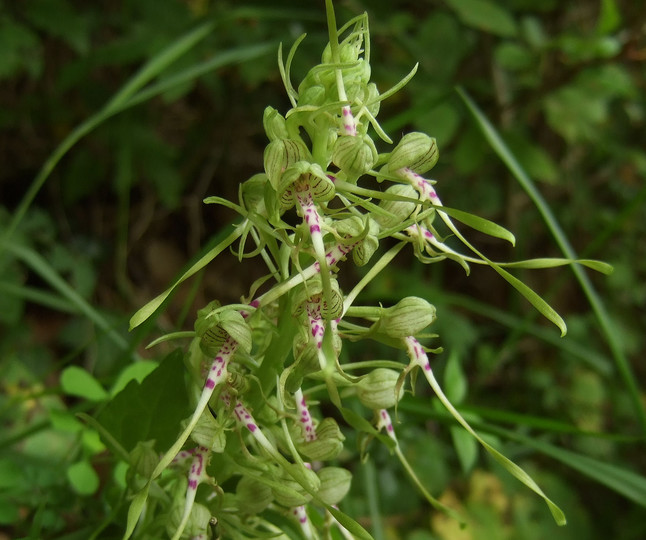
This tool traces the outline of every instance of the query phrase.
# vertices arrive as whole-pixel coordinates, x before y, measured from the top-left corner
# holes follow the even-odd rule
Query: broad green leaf
[[[156,369],[145,378],[141,384],[133,380],[106,405],[97,418],[98,422],[128,451],[132,450],[138,441],[155,439],[160,448],[166,448],[175,441],[179,425],[188,413],[188,398],[184,381],[183,352],[178,350],[165,357]]]
[[[513,16],[505,9],[498,4],[488,0],[447,0],[447,4],[455,11],[464,24],[488,32],[504,37],[510,37],[517,35],[517,27]]]
[[[69,466],[66,472],[68,480],[71,484],[74,491],[80,495],[91,495],[95,493],[99,486],[99,479],[98,475],[90,463],[86,461],[79,461]]]
[[[130,381],[134,380],[140,383],[159,365],[158,362],[146,360],[142,360],[131,364],[121,371],[117,379],[110,390],[110,395],[114,396],[124,389]]]
[[[102,386],[92,375],[82,368],[75,366],[71,366],[63,370],[60,381],[64,392],[69,395],[80,397],[92,401],[100,401],[107,398],[108,394]]]
[[[237,226],[234,231],[216,245],[205,254],[195,263],[167,290],[149,302],[135,313],[130,320],[130,329],[137,327],[149,318],[161,305],[165,301],[178,285],[202,269],[235,241],[242,234],[242,226]],[[223,232],[218,237],[222,236]]]

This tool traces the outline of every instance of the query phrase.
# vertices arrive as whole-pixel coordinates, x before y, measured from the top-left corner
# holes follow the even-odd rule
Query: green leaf
[[[61,386],[66,394],[84,398],[91,401],[100,401],[107,398],[108,394],[98,381],[89,373],[85,370],[77,366],[71,366],[63,370],[61,377]]]
[[[467,212],[460,210],[443,206],[436,208],[441,208],[442,211],[464,224],[487,235],[505,240],[515,246],[515,236],[510,231],[494,222]]]
[[[67,477],[73,488],[79,495],[91,495],[95,493],[99,486],[99,479],[98,475],[90,463],[86,461],[79,461],[69,466],[66,472]]]
[[[10,78],[24,70],[28,72],[31,77],[37,77],[42,69],[42,49],[38,36],[26,27],[3,15],[0,19],[0,53],[0,80]]]
[[[206,253],[185,272],[182,275],[171,287],[138,310],[130,319],[130,328],[131,330],[138,326],[148,319],[161,305],[170,295],[178,285],[202,269],[235,241],[242,234],[242,226],[237,226],[235,230]],[[218,236],[219,239],[226,231],[222,231]]]
[[[621,13],[615,0],[601,0],[601,9],[597,25],[597,32],[600,34],[609,34],[616,31],[621,24],[622,20]]]
[[[353,535],[364,540],[373,540],[373,537],[357,522],[346,514],[331,506],[325,505],[327,510],[332,514],[335,519]]]
[[[127,451],[132,450],[138,441],[155,439],[160,448],[166,448],[172,444],[177,436],[178,426],[188,413],[188,398],[184,381],[183,351],[177,350],[164,358],[157,368],[140,383],[133,380],[109,402],[96,419]]]
[[[460,462],[461,468],[465,475],[471,471],[476,462],[478,455],[478,445],[476,440],[470,434],[460,427],[452,426],[450,429],[451,436],[456,453]]]
[[[31,0],[27,5],[26,13],[30,21],[38,28],[53,36],[63,40],[79,54],[87,54],[89,47],[89,26],[84,18],[66,0]]]
[[[453,9],[464,24],[486,32],[492,33],[504,37],[510,37],[517,35],[517,27],[513,16],[505,9],[498,4],[485,0],[447,0],[447,4]]]
[[[466,93],[462,89],[458,89],[459,94],[467,106],[490,145],[506,165],[535,204],[566,258],[577,259],[576,254],[545,200],[509,150],[495,128]],[[585,272],[578,265],[573,265],[572,270],[580,284],[593,310],[611,351],[619,372],[628,390],[643,431],[646,432],[646,407],[643,402],[641,389],[626,355],[619,337],[613,327],[610,316]]]
[[[554,519],[558,525],[566,525],[566,518],[562,511],[554,502],[550,500],[532,478],[520,467],[510,460],[479,436],[464,418],[451,403],[442,390],[430,369],[422,369],[423,373],[431,387],[443,405],[464,429],[476,440],[483,446],[485,450],[511,474],[537,494],[543,498],[551,512]]]
[[[124,389],[130,381],[134,380],[140,383],[159,365],[157,361],[139,361],[129,365],[123,370],[120,373],[110,390],[110,395],[114,396]]]
[[[9,241],[8,234],[4,237],[0,237],[0,248],[4,248],[26,264],[73,305],[84,315],[104,331],[117,346],[124,350],[129,349],[129,344],[121,335],[116,332],[106,317],[97,310],[54,270],[47,260],[42,257],[39,253],[27,246]]]
[[[523,282],[506,271],[494,263],[490,263],[491,267],[519,292],[545,317],[557,326],[561,332],[561,336],[565,336],[567,332],[567,327],[561,316],[539,295]]]
[[[506,263],[499,263],[501,266],[510,267],[532,269],[538,269],[551,268],[565,265],[580,264],[609,276],[614,271],[613,266],[602,261],[586,259],[582,259],[574,260],[562,258],[538,258],[529,260]]]
[[[453,403],[461,403],[465,397],[467,392],[467,381],[461,366],[459,356],[453,352],[449,357],[444,374],[444,382],[447,394]]]

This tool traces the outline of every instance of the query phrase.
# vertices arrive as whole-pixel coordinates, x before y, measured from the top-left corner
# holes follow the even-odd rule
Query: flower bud
[[[418,297],[406,297],[392,307],[385,309],[381,317],[371,326],[371,332],[381,333],[392,338],[400,338],[415,335],[433,322],[436,317],[436,311],[434,306],[423,299]]]
[[[378,99],[380,94],[375,83],[369,83],[367,86],[367,96],[364,96],[363,102],[366,103],[366,107],[369,113],[374,117],[378,115],[380,108],[381,101]]]
[[[140,475],[145,478],[150,478],[159,461],[159,454],[155,450],[155,440],[151,440],[147,441],[139,441],[130,453],[130,460],[131,466],[128,472],[128,475],[131,479],[135,473]]]
[[[357,383],[357,395],[362,404],[367,407],[374,410],[391,408],[395,406],[403,396],[403,384],[397,393],[397,383],[399,375],[396,371],[385,368],[376,368]]]
[[[328,299],[323,298],[323,287],[320,276],[317,275],[305,282],[295,293],[293,303],[293,314],[297,316],[301,315],[305,310],[308,304],[320,304],[320,309],[321,317],[325,319],[335,319],[341,316],[343,308],[343,296],[335,279],[331,279],[332,298]]]
[[[320,487],[317,493],[318,498],[324,503],[330,505],[338,504],[346,495],[350,489],[352,478],[351,472],[345,469],[338,467],[326,467],[317,472],[320,479]]]
[[[279,182],[275,188],[281,203],[287,208],[294,204],[293,195],[293,191],[305,188],[309,189],[314,200],[318,202],[322,202],[327,201],[333,198],[335,194],[335,189],[334,184],[319,165],[305,161],[298,161],[286,169]]]
[[[317,492],[320,486],[320,480],[316,474],[311,470],[296,464],[291,464],[290,466],[295,475],[309,488],[307,490],[289,474],[283,470],[277,484],[272,487],[272,494],[278,503],[289,508],[306,504],[313,498],[310,492]]]
[[[415,132],[404,135],[391,154],[388,163],[389,170],[394,172],[402,168],[408,168],[418,174],[422,174],[433,168],[439,159],[439,152],[437,147],[436,140],[421,132]]]
[[[268,183],[267,176],[262,172],[251,177],[240,185],[240,199],[241,203],[247,210],[254,211],[261,215],[265,215],[266,213],[264,199],[265,187]]]
[[[324,461],[333,459],[339,455],[343,448],[343,442],[345,438],[341,432],[337,423],[333,418],[327,417],[321,421],[316,430],[316,439],[310,441],[304,442],[298,446],[298,450],[305,456],[312,461]]]
[[[309,151],[303,142],[299,140],[289,139],[277,139],[270,142],[265,149],[264,154],[264,166],[266,174],[272,186],[276,189],[285,170],[291,165],[302,160],[307,160],[311,158]]]
[[[249,476],[243,476],[239,481],[236,487],[236,498],[238,503],[238,507],[243,514],[254,515],[258,514],[267,508],[274,498],[270,487]]]
[[[317,84],[309,86],[305,86],[301,89],[299,86],[299,91],[298,106],[320,106],[324,104],[326,100],[326,91],[324,86]]]
[[[355,182],[357,178],[370,170],[376,162],[378,156],[377,151],[371,138],[367,135],[345,135],[339,137],[334,145],[332,157],[333,163],[339,167],[348,177],[348,181]]]
[[[205,411],[199,418],[195,427],[191,433],[190,438],[198,445],[207,448],[216,453],[222,453],[226,445],[226,435],[224,431],[224,427],[220,425],[209,411]]]
[[[270,141],[273,141],[279,139],[288,139],[288,133],[286,127],[286,123],[285,119],[277,110],[269,106],[265,110],[263,116],[263,125],[266,133]]]
[[[408,219],[417,206],[415,203],[411,202],[382,199],[378,206],[393,215],[387,216],[375,213],[374,218],[382,228],[387,229],[398,226]],[[396,184],[389,187],[385,193],[393,195],[415,199],[419,198],[418,192],[409,184]]]
[[[377,251],[379,244],[378,236],[379,230],[378,224],[374,220],[369,218],[368,223],[368,233],[364,238],[352,251],[353,260],[357,266],[362,266],[368,263],[373,254]]]
[[[237,310],[228,308],[222,311],[214,311],[219,308],[219,302],[214,303],[212,302],[205,308],[199,311],[195,326],[196,335],[200,338],[200,347],[205,355],[211,357],[217,355],[225,340],[230,336],[244,352],[250,352],[252,344],[251,330],[240,313]]]
[[[211,512],[203,505],[199,503],[194,503],[190,512],[188,521],[184,529],[183,538],[203,537],[205,535],[211,519]],[[183,503],[174,506],[169,515],[166,524],[166,530],[169,537],[173,537],[181,522],[184,511]]]

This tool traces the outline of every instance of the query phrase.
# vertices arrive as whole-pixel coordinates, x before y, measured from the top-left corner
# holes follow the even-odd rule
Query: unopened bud
[[[377,161],[378,154],[372,139],[367,135],[346,135],[338,137],[334,145],[332,159],[333,163],[339,167],[348,177],[348,181],[356,182],[357,178],[370,170]]]
[[[188,520],[183,533],[182,538],[204,537],[210,522],[212,516],[207,507],[199,503],[194,503],[191,509]],[[176,504],[171,511],[166,524],[166,530],[170,538],[174,536],[181,522],[184,512],[184,508],[183,504]]]
[[[436,317],[436,311],[434,306],[422,298],[416,297],[406,297],[390,308],[385,309],[379,320],[372,325],[371,332],[381,333],[392,338],[402,338],[416,334],[432,323]]]
[[[299,91],[298,106],[320,106],[324,104],[326,99],[326,94],[325,87],[318,84],[313,84],[315,85],[299,87]]]
[[[271,185],[276,189],[285,170],[291,165],[302,160],[307,160],[311,157],[309,151],[303,142],[299,140],[289,139],[277,139],[270,142],[267,146],[264,152],[264,168]]]
[[[320,479],[320,487],[317,493],[318,498],[324,503],[330,505],[338,504],[346,495],[350,489],[352,478],[352,474],[348,470],[338,467],[326,467],[317,472]]]
[[[134,473],[138,474],[145,478],[150,478],[159,461],[159,454],[155,450],[155,440],[151,440],[147,441],[139,441],[130,453],[130,459],[131,467],[128,474],[130,477],[134,476]]]
[[[240,185],[240,201],[247,210],[254,211],[262,215],[266,214],[264,200],[265,187],[269,181],[265,173],[259,173],[254,175]]]
[[[410,168],[414,173],[422,174],[433,168],[439,159],[439,153],[436,140],[421,132],[415,132],[404,135],[391,154],[388,163],[388,167],[390,171],[394,172],[402,168]]]
[[[286,123],[285,119],[277,110],[269,106],[265,110],[263,116],[263,125],[266,133],[270,141],[273,141],[279,139],[288,139],[288,133],[286,127]]]
[[[331,298],[328,299],[324,297],[323,287],[320,276],[315,276],[303,284],[296,292],[294,296],[293,306],[294,306],[293,314],[297,316],[301,315],[306,309],[308,304],[316,304],[320,311],[321,317],[328,320],[339,318],[343,310],[343,296],[335,279],[331,279]]]
[[[327,417],[321,421],[316,430],[316,439],[302,443],[298,447],[300,452],[312,461],[324,461],[333,459],[339,455],[343,448],[343,442],[345,438],[341,432],[337,423],[333,418]]]
[[[306,161],[298,161],[286,169],[279,182],[275,187],[282,204],[289,207],[294,204],[292,193],[300,189],[307,188],[315,201],[320,202],[328,201],[334,197],[335,191],[334,184],[323,170],[320,165]]]
[[[191,439],[198,445],[217,453],[222,453],[226,445],[226,435],[223,426],[216,420],[208,409],[199,418],[196,425],[190,435]]]
[[[291,470],[308,489],[305,488],[289,474],[283,471],[276,485],[272,486],[272,494],[278,503],[289,508],[306,504],[312,499],[312,493],[317,492],[320,486],[320,480],[316,474],[311,470],[300,465],[294,464],[290,464]]]
[[[221,311],[216,311],[219,307],[219,303],[212,303],[202,310],[198,311],[198,317],[195,323],[196,336],[200,338],[200,347],[205,355],[211,357],[217,355],[225,340],[230,336],[244,352],[250,352],[252,344],[251,330],[240,313],[234,309],[228,309]]]
[[[403,396],[403,385],[397,392],[397,383],[399,375],[396,371],[385,368],[376,368],[357,383],[357,395],[362,404],[367,407],[374,410],[391,408],[395,406]]]
[[[254,515],[258,514],[264,510],[270,505],[274,498],[270,487],[249,476],[243,476],[239,481],[236,487],[236,498],[238,503],[238,507],[243,514]]]
[[[374,213],[374,219],[385,229],[389,229],[402,224],[412,213],[415,209],[417,205],[413,202],[382,199],[378,206],[392,215],[391,216]],[[391,186],[386,190],[386,194],[410,198],[411,199],[418,199],[418,192],[409,184],[396,184]]]

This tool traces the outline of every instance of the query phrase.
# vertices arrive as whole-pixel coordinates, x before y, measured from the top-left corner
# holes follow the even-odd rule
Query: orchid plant
[[[130,454],[130,506],[124,539],[168,537],[177,539],[254,538],[285,535],[281,524],[289,519],[305,539],[317,539],[334,529],[345,538],[371,538],[361,525],[341,510],[353,476],[335,461],[345,447],[343,430],[354,429],[386,446],[402,463],[411,480],[433,508],[462,519],[428,492],[402,454],[391,415],[405,392],[412,390],[411,377],[421,373],[446,409],[501,465],[544,499],[559,526],[565,523],[564,514],[522,469],[480,437],[451,403],[435,377],[429,356],[442,350],[422,344],[437,336],[422,333],[436,318],[435,307],[424,298],[406,297],[391,307],[359,305],[360,292],[406,247],[425,265],[450,259],[468,271],[471,263],[491,266],[564,333],[566,327],[560,316],[531,289],[507,271],[504,266],[535,268],[570,264],[573,260],[543,259],[505,264],[491,261],[464,237],[457,222],[514,244],[514,236],[503,227],[469,213],[444,206],[428,174],[440,157],[435,139],[421,132],[407,133],[396,145],[377,120],[381,102],[402,88],[415,74],[416,66],[394,87],[382,93],[371,80],[368,16],[361,14],[337,29],[331,0],[326,1],[329,41],[318,64],[294,87],[290,67],[302,35],[284,58],[279,49],[279,68],[292,108],[284,114],[268,106],[262,122],[269,141],[264,154],[264,170],[240,184],[238,203],[211,196],[204,202],[233,208],[241,217],[231,234],[197,263],[168,290],[136,313],[130,324],[135,328],[149,317],[180,282],[194,274],[224,250],[232,248],[242,261],[259,256],[267,267],[267,275],[250,285],[249,294],[239,304],[222,305],[215,300],[199,311],[185,359],[195,409],[178,431],[177,441],[160,456],[151,441],[141,441]],[[382,361],[354,363],[341,361],[341,349],[345,341],[376,340],[408,355],[409,364]],[[338,277],[351,260],[368,269],[349,291],[341,289]],[[355,398],[367,412],[363,417],[346,405]],[[600,271],[606,270],[601,262],[576,261]],[[158,341],[187,337],[186,332],[162,337]],[[449,247],[449,236],[463,247]]]

